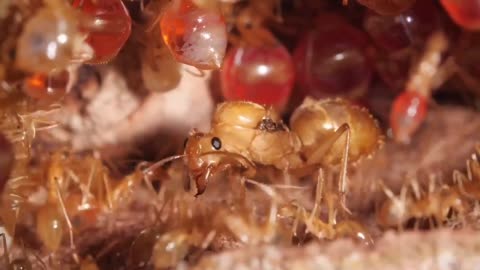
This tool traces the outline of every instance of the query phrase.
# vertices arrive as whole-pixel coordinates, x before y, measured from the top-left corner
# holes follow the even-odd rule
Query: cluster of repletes
[[[158,33],[153,31],[149,35],[161,35],[162,44],[177,62],[193,66],[202,70],[220,69],[221,92],[226,100],[245,100],[271,105],[282,110],[306,96],[320,98],[338,96],[359,100],[366,96],[376,73],[393,94],[405,89],[411,71],[426,39],[435,31],[451,28],[451,22],[447,18],[447,13],[456,24],[469,31],[480,29],[480,4],[473,0],[455,1],[441,1],[441,6],[431,0],[421,1],[357,1],[369,7],[355,14],[355,19],[346,18],[341,8],[325,4],[303,19],[310,25],[305,29],[300,25],[295,34],[287,34],[289,44],[285,44],[285,37],[278,29],[287,29],[288,18],[283,18],[277,7],[282,4],[276,0],[243,3],[216,1],[177,0],[173,1],[125,1],[131,6],[136,6],[134,17],[141,17],[142,11],[157,12],[155,20],[149,22],[159,29]],[[43,6],[41,0],[30,0],[32,8],[28,12],[19,7],[13,14],[24,19],[15,26],[22,32],[1,48],[5,52],[14,52],[11,59],[2,59],[3,68],[9,71],[0,72],[0,80],[11,83],[22,81],[22,88],[27,95],[35,99],[57,100],[65,94],[68,77],[66,70],[70,64],[80,62],[92,64],[106,63],[113,59],[127,42],[132,30],[131,13],[121,0],[74,0],[71,6],[57,0],[48,0]],[[179,81],[178,67],[163,55],[163,61],[147,60],[152,65],[143,65],[142,69],[145,85],[160,89],[171,88]],[[429,95],[420,97],[415,89],[409,89],[410,93],[401,95],[393,107],[391,118],[403,122],[422,122],[421,117],[416,117],[414,105],[421,109],[429,99]],[[460,49],[464,52],[456,55],[457,63],[465,70],[462,74],[471,85],[475,83],[476,70],[471,63],[475,53],[468,46]],[[154,59],[163,53],[148,50],[145,57]],[[157,66],[163,63],[169,64],[168,72]],[[23,79],[11,71],[16,69],[24,73]],[[3,18],[3,24],[11,23],[11,17]],[[155,47],[157,43],[154,38],[148,41]],[[396,123],[392,123],[394,131],[400,128]],[[157,82],[162,77],[167,83]]]
[[[402,1],[357,1],[369,8],[357,15],[358,19],[346,19],[341,10],[329,8],[328,4],[310,19],[307,14],[303,19],[309,22],[308,29],[296,29],[293,46],[292,39],[288,40],[289,50],[273,33],[278,27],[267,34],[269,30],[265,25],[272,25],[271,14],[265,12],[264,6],[252,3],[242,8],[250,12],[238,12],[235,25],[243,42],[234,41],[225,59],[221,73],[221,82],[223,96],[228,100],[247,100],[270,105],[283,109],[290,103],[296,102],[306,96],[321,98],[339,96],[361,101],[366,96],[376,73],[390,94],[397,94],[405,90],[416,66],[425,65],[417,62],[424,51],[424,44],[431,35],[438,31],[444,31],[451,40],[458,35],[453,23],[468,31],[480,29],[480,5],[478,1],[441,1],[442,6],[431,0],[421,1],[408,0]],[[427,114],[427,104],[434,89],[408,89],[408,92],[400,94],[393,105],[390,119],[394,137],[400,141],[407,142],[420,126]],[[455,63],[463,72],[458,72],[470,88],[478,88],[476,76],[478,72],[473,66],[476,56],[474,47],[476,39],[474,34],[462,39],[463,48],[452,48],[446,53],[459,52],[455,54]],[[451,76],[452,64],[449,70],[441,65],[433,68],[441,76]],[[249,27],[241,27],[247,20]],[[279,27],[288,28],[287,24]]]

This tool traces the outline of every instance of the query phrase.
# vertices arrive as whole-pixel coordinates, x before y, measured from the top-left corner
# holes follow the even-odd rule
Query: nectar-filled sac
[[[297,81],[304,95],[318,98],[322,98],[332,96],[344,96],[354,98],[361,96],[367,91],[373,72],[372,67],[367,55],[367,37],[360,31],[350,25],[340,17],[334,14],[324,14],[317,19],[315,23],[315,27],[301,38],[294,52],[294,57],[297,73]]]
[[[476,0],[440,0],[441,3],[447,12],[453,20],[460,26],[469,30],[480,30],[480,1]]]
[[[61,68],[66,68],[70,63],[74,56],[76,47],[79,41],[79,32],[75,21],[71,18],[71,14],[64,11],[55,11],[46,7],[41,9],[29,20],[25,24],[21,35],[18,40],[16,54],[16,66],[25,71],[47,73],[54,69]]]
[[[203,9],[198,7],[190,0],[175,0],[168,6],[163,14],[160,23],[161,32],[165,43],[177,61],[185,64],[194,66],[200,69],[208,70],[220,68],[224,57],[227,45],[227,31],[225,22],[220,13],[209,9]]]
[[[231,101],[239,101],[244,100],[267,105],[272,105],[280,110],[287,104],[292,91],[295,76],[293,64],[291,57],[285,47],[279,45],[274,47],[236,47],[231,49],[227,54],[221,74],[222,93],[226,100]]]
[[[392,52],[407,48],[409,46],[422,44],[433,31],[440,28],[440,14],[434,2],[430,0],[418,1],[411,7],[397,16],[392,17],[379,15],[371,11],[366,14],[364,21],[364,28],[369,34],[376,45],[387,51]]]
[[[363,22],[363,27],[370,36],[374,45],[378,48],[376,66],[376,70],[381,79],[389,86],[389,90],[396,93],[402,90],[410,69],[412,58],[414,52],[423,48],[425,40],[435,31],[441,28],[441,17],[440,11],[433,1],[429,0],[418,1],[408,9],[396,16],[383,16],[371,11],[367,12]]]
[[[35,99],[56,101],[61,98],[65,95],[69,77],[68,71],[61,71],[59,72],[52,72],[47,75],[40,73],[34,74],[26,78],[23,85],[23,91],[30,97]]]
[[[405,91],[396,98],[392,106],[390,117],[390,125],[392,129],[393,136],[395,140],[403,143],[407,143],[410,141],[412,134],[418,130],[426,116],[427,112],[427,98],[413,91]]]
[[[104,0],[100,1],[90,0],[76,0],[72,3],[74,7],[79,9],[84,13],[90,16],[90,20],[86,25],[85,30],[88,34],[86,41],[92,48],[94,52],[94,55],[90,62],[95,63],[101,63],[108,62],[117,55],[126,42],[130,35],[132,22],[128,11],[121,0]]]

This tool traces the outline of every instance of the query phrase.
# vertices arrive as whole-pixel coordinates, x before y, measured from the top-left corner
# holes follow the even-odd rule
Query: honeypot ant
[[[451,58],[441,65],[442,61],[442,54],[448,49],[448,40],[443,32],[435,32],[427,41],[424,53],[414,67],[406,84],[405,91],[400,94],[395,100],[392,106],[390,117],[390,123],[394,139],[403,143],[408,143],[413,135],[419,128],[425,119],[427,112],[427,104],[433,91],[442,85],[454,72],[453,63]]]
[[[475,87],[475,83],[472,79],[456,61],[455,56],[449,56],[443,61],[443,56],[449,47],[449,41],[447,36],[443,32],[439,31],[432,34],[427,41],[423,54],[412,70],[404,91],[394,100],[390,114],[390,123],[394,140],[403,143],[409,143],[411,139],[423,124],[427,115],[428,105],[433,92],[441,86],[454,75],[458,74],[460,79],[467,85]]]
[[[193,130],[186,141],[184,154],[164,159],[144,170],[145,175],[151,174],[155,169],[172,160],[183,158],[191,177],[195,182],[198,196],[204,192],[212,175],[227,169],[235,169],[248,178],[255,177],[257,165],[270,166],[299,177],[309,175],[316,171],[319,167],[328,168],[340,165],[340,175],[338,185],[340,205],[346,209],[345,202],[347,187],[347,166],[349,161],[353,162],[370,155],[381,145],[383,137],[376,121],[367,110],[352,104],[342,99],[335,99],[315,100],[311,98],[306,98],[301,106],[296,109],[290,119],[290,128],[282,122],[280,116],[273,108],[250,102],[237,101],[221,103],[217,107],[212,120],[211,129],[207,134]]]
[[[380,226],[385,228],[392,227],[396,227],[401,230],[408,221],[414,220],[416,228],[422,220],[428,220],[431,227],[441,226],[451,219],[451,213],[455,213],[459,218],[463,218],[469,208],[468,203],[456,187],[451,187],[444,185],[440,187],[435,187],[435,182],[431,179],[428,192],[424,195],[417,181],[414,180],[410,183],[413,196],[410,194],[409,190],[405,185],[402,189],[399,196],[395,196],[392,191],[383,185],[384,191],[388,198],[386,202],[382,204],[377,214],[377,222]]]

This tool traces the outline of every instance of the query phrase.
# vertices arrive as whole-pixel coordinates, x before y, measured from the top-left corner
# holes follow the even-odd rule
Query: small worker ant
[[[476,152],[467,162],[467,170],[465,174],[455,170],[452,176],[453,180],[453,185],[438,185],[431,177],[427,193],[422,191],[417,181],[412,180],[410,184],[410,189],[405,186],[400,190],[400,195],[396,195],[380,181],[380,185],[389,199],[380,206],[377,216],[377,223],[382,227],[397,227],[401,229],[411,220],[415,221],[415,226],[418,226],[419,221],[427,220],[431,227],[436,227],[451,223],[456,219],[460,221],[455,223],[464,223],[466,214],[472,211],[474,204],[480,200],[480,164],[477,157],[480,153],[480,149],[478,146]]]
[[[415,220],[414,227],[418,227],[420,222],[427,220],[431,227],[438,227],[443,225],[451,220],[452,211],[458,218],[463,218],[469,207],[468,203],[456,187],[451,187],[444,185],[440,187],[436,187],[432,179],[430,183],[428,192],[425,194],[421,191],[417,181],[413,180],[410,185],[413,195],[412,197],[407,187],[403,187],[399,196],[395,196],[391,190],[383,186],[384,191],[388,199],[380,208],[377,215],[377,222],[380,226],[385,228],[392,227],[396,227],[401,230],[410,220]]]

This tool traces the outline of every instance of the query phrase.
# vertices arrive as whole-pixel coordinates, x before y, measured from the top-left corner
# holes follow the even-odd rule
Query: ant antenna
[[[150,175],[154,172],[153,171],[169,162],[185,157],[185,155],[183,154],[181,155],[176,155],[172,156],[162,159],[154,164],[147,168],[142,171],[145,175]]]
[[[60,190],[59,185],[60,185],[58,179],[56,179],[55,186],[60,205],[63,213],[69,230],[70,246],[73,252],[73,258],[77,264],[78,263],[81,262],[80,261],[77,254],[76,255],[76,250],[74,242],[73,231],[73,226],[69,217],[65,206],[63,197]]]

